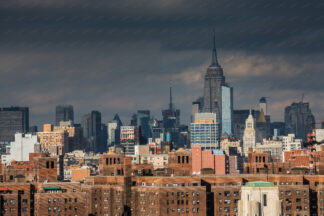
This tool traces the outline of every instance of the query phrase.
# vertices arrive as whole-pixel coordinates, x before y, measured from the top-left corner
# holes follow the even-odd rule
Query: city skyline
[[[233,3],[225,4],[222,0],[215,4],[178,1],[150,3],[136,12],[130,9],[139,7],[127,1],[108,5],[102,2],[94,6],[85,1],[65,3],[61,1],[33,1],[29,3],[14,1],[0,5],[4,29],[1,33],[0,73],[1,107],[13,106],[28,106],[30,110],[30,125],[41,125],[45,123],[55,123],[55,106],[64,103],[74,105],[76,122],[80,122],[81,116],[92,110],[101,111],[104,122],[110,121],[117,112],[127,125],[132,114],[141,109],[149,109],[156,118],[161,118],[161,110],[168,107],[169,77],[173,74],[174,105],[181,110],[181,122],[188,124],[190,120],[191,102],[203,95],[203,77],[210,63],[212,46],[212,29],[215,28],[218,57],[227,80],[234,89],[234,108],[258,108],[258,99],[264,96],[269,97],[269,111],[273,121],[284,121],[284,108],[294,102],[300,101],[304,92],[304,101],[308,101],[317,121],[324,119],[323,113],[324,103],[320,99],[324,94],[321,81],[323,77],[323,41],[322,37],[323,17],[319,15],[324,4],[307,4],[302,1],[295,3],[293,11],[289,11],[290,3],[280,3],[273,1],[265,8],[262,1],[254,3],[248,1],[237,6]],[[272,15],[272,10],[279,13],[278,19]],[[305,16],[300,17],[301,10]],[[110,16],[106,15],[113,10]]]

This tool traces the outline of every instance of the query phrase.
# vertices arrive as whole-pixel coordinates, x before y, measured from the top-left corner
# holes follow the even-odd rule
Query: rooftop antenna
[[[172,74],[169,82],[170,87],[169,88],[170,94],[169,98],[170,96],[169,101],[170,99],[169,104],[169,109],[172,110],[173,110],[172,94]]]

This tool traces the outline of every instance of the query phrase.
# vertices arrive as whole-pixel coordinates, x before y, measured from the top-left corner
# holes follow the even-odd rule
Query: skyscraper
[[[136,125],[141,127],[141,131],[144,138],[145,138],[145,142],[148,141],[146,140],[152,136],[152,133],[150,125],[150,111],[148,110],[138,110],[137,113],[137,123]]]
[[[212,60],[211,64],[207,69],[207,71],[205,75],[204,84],[204,107],[203,111],[205,112],[216,113],[217,107],[216,103],[214,102],[218,102],[218,109],[221,114],[222,102],[222,96],[221,89],[225,84],[225,78],[223,74],[223,70],[221,66],[219,65],[217,57],[216,45],[215,38],[215,34],[213,38],[213,43]]]
[[[222,104],[221,102],[222,108],[221,107],[222,112],[221,121],[222,125],[221,130],[222,128],[222,135],[226,133],[226,134],[231,135],[233,134],[233,88],[232,88],[228,86],[222,86],[221,90],[222,94]]]
[[[124,153],[127,155],[131,155],[135,154],[135,145],[136,145],[140,144],[141,136],[141,130],[139,126],[121,126],[120,139],[121,147],[122,145],[124,149]]]
[[[59,126],[61,121],[70,121],[74,122],[74,115],[73,106],[71,105],[60,105],[56,106],[56,126]]]
[[[102,145],[101,139],[102,135],[101,113],[98,111],[93,111],[89,114],[87,114],[82,117],[81,125],[83,129],[83,133],[85,138],[88,140],[88,144],[87,149],[88,151],[101,152],[103,148]]]
[[[118,115],[119,114],[116,114],[113,120],[107,124],[108,136],[108,146],[114,146],[119,144],[120,142],[120,127],[123,125]]]
[[[285,108],[285,126],[286,134],[295,134],[297,139],[302,139],[306,142],[307,133],[311,133],[312,131],[315,127],[315,119],[309,107],[309,103],[299,102],[297,103],[293,103]]]
[[[266,97],[262,97],[259,102],[260,108],[260,113],[262,109],[263,111],[265,116],[269,115],[268,114],[267,106],[267,102]]]
[[[162,110],[163,122],[163,130],[165,135],[170,138],[170,140],[171,146],[175,146],[174,147],[178,146],[179,142],[179,136],[180,130],[179,132],[180,120],[180,111],[179,109],[175,109],[175,107],[172,100],[172,86],[170,83],[169,94],[169,105],[168,109],[164,110]]]
[[[256,143],[256,134],[255,127],[256,123],[254,118],[252,114],[252,112],[250,109],[250,113],[247,119],[246,120],[245,128],[243,138],[243,150],[245,157],[246,155],[247,157],[249,148],[251,148],[255,149]]]
[[[9,107],[7,108],[0,108],[0,142],[1,146],[7,144],[15,139],[15,133],[18,132],[23,133],[27,133],[29,129],[29,108],[27,107]]]
[[[179,127],[180,123],[180,111],[179,109],[175,109],[172,99],[172,86],[170,86],[170,96],[169,100],[170,100],[169,104],[169,108],[165,110],[162,110],[163,122],[164,127],[166,130],[175,128]]]
[[[220,129],[217,114],[213,113],[196,113],[195,116],[195,121],[191,124],[190,128],[191,140],[191,146],[195,146],[197,145],[202,146],[203,149],[216,149],[219,147],[220,137]]]

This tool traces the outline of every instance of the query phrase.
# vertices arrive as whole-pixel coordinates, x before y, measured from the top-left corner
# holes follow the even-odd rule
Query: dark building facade
[[[273,136],[280,136],[285,134],[285,123],[283,122],[272,122],[271,125],[271,132]]]
[[[142,137],[143,135],[144,141],[146,143],[148,138],[152,137],[152,131],[150,125],[150,111],[148,110],[138,110],[137,113],[137,123],[136,125],[141,127]]]
[[[61,121],[70,121],[74,122],[74,115],[73,106],[71,105],[60,105],[56,106],[56,125],[59,126]]]
[[[163,124],[163,133],[167,138],[168,136],[167,141],[171,143],[171,146],[179,146],[179,142],[180,130],[179,131],[180,123],[180,111],[179,109],[175,109],[175,107],[172,100],[172,86],[170,86],[170,90],[169,105],[168,109],[162,110]]]
[[[96,152],[96,153],[101,151],[102,141],[102,132],[101,113],[98,111],[93,111],[89,114],[87,114],[82,117],[81,126],[83,129],[83,134],[84,136],[87,140],[87,145],[86,150]]]
[[[0,152],[6,151],[5,150],[6,146],[9,142],[14,141],[14,137],[16,132],[27,133],[29,130],[29,108],[27,107],[10,107],[6,108],[0,108],[0,148],[1,148]]]
[[[312,131],[315,127],[315,119],[313,115],[309,106],[309,103],[299,102],[297,103],[293,103],[285,108],[285,133],[288,134],[292,133],[296,135],[296,138],[306,140],[307,136],[307,133],[311,133]]]

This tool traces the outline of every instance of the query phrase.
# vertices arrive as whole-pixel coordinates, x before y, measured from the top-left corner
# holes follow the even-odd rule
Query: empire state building
[[[212,60],[211,64],[207,69],[207,71],[205,75],[204,84],[204,106],[203,111],[205,112],[209,112],[216,113],[220,122],[218,123],[221,123],[222,104],[222,86],[225,86],[225,78],[223,74],[223,70],[221,66],[219,65],[217,57],[217,54],[215,42],[215,36],[214,34],[213,41],[213,45]]]

